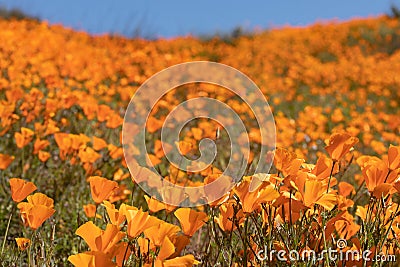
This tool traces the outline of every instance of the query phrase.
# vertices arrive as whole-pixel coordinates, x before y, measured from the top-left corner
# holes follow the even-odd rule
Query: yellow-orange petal
[[[12,198],[15,202],[19,202],[23,200],[30,194],[36,190],[37,188],[32,182],[28,182],[22,179],[18,178],[11,178],[9,181],[11,189]]]
[[[198,212],[190,208],[180,208],[174,212],[175,215],[178,219],[181,225],[182,229],[185,234],[185,235],[192,236],[199,229],[208,221],[208,216],[206,213],[202,212]]]
[[[15,240],[19,249],[23,251],[24,250],[26,250],[29,246],[31,242],[31,240],[27,238],[15,238]]]

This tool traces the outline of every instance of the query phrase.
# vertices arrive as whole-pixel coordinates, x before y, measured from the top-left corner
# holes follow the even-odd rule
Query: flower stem
[[[329,191],[330,184],[333,173],[334,168],[336,161],[333,161],[333,162],[329,178],[328,182],[327,189],[326,193],[330,192]]]
[[[5,245],[7,238],[10,225],[14,208],[13,208],[9,216],[9,217],[6,230],[5,233],[4,239],[3,241],[0,255],[2,256],[4,251]]]
[[[96,202],[95,208],[96,206],[95,210],[94,223],[95,225],[96,223],[97,215],[98,205]]]

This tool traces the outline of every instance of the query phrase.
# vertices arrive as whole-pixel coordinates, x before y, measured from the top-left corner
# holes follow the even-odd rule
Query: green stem
[[[336,161],[333,161],[333,162],[329,178],[328,182],[327,189],[326,193],[330,192],[329,191],[330,184],[333,173],[334,167],[336,163]]]
[[[325,232],[325,222],[322,229],[322,233],[324,245],[324,249],[326,252],[327,250],[328,252],[327,247]],[[329,267],[330,266],[329,263],[329,258],[327,253],[325,253],[325,257],[326,263],[325,265]]]
[[[32,266],[31,265],[30,258],[30,250],[31,252],[30,247],[27,251],[26,249],[27,253],[28,263],[28,267]]]
[[[379,251],[381,251],[387,240],[388,236],[389,233],[393,223],[396,218],[396,215],[399,209],[399,205],[400,207],[399,203],[396,208],[396,212],[395,210],[394,214],[393,218],[392,218],[389,226],[386,233],[383,242],[382,240],[382,245],[380,247]],[[382,266],[383,262],[382,260],[379,265],[380,266]]]
[[[28,265],[29,267],[33,266],[35,266],[31,264],[31,256],[32,248],[33,244],[37,241],[35,239],[36,235],[36,231],[35,230],[32,234],[30,240],[31,238],[31,244],[28,249]]]
[[[125,261],[127,254],[130,244],[130,242],[128,242],[127,245],[127,247],[126,247],[122,261],[122,267],[126,266],[125,265]]]
[[[245,219],[244,228],[244,232],[245,236],[241,238],[243,239],[242,240],[244,248],[244,253],[243,264],[244,262],[243,266],[246,266],[247,264],[247,242],[246,244],[245,240],[247,237],[247,228],[248,218]]]
[[[1,255],[3,255],[4,250],[6,241],[7,239],[9,229],[12,217],[12,216],[14,209],[14,205],[13,208],[9,216],[9,217],[6,230],[4,238],[2,245],[1,251]]]
[[[22,178],[21,176],[22,179],[24,176],[24,171],[25,173],[24,168],[25,163],[24,160],[25,156],[24,158],[25,154],[24,156],[25,152],[24,154],[24,148],[22,148],[22,152],[21,165],[22,166],[21,173]]]
[[[95,204],[96,208],[95,209],[94,224],[96,224],[97,214],[98,205],[96,202],[96,206]]]

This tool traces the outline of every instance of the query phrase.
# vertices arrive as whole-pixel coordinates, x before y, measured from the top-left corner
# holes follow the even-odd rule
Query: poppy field
[[[321,23],[303,27],[285,27],[226,38],[179,37],[171,39],[144,40],[108,35],[94,36],[55,25],[29,20],[0,20],[0,261],[3,266],[157,266],[399,266],[400,259],[400,20],[386,16]],[[142,155],[135,142],[140,135],[134,124],[127,123],[127,107],[138,88],[154,74],[174,65],[194,61],[206,61],[222,63],[237,69],[253,80],[268,101],[270,110],[261,110],[270,121],[257,123],[251,107],[221,86],[200,83],[186,84],[164,95],[153,108],[146,122],[146,155]],[[244,124],[248,135],[238,137],[239,145],[249,139],[250,147],[241,146],[234,150],[249,156],[243,166],[245,172],[238,181],[223,174],[230,158],[241,159],[239,155],[231,153],[229,135],[217,120],[202,118],[190,121],[180,133],[178,143],[161,144],[161,131],[168,116],[179,103],[200,97],[216,98],[231,108]],[[148,180],[147,187],[156,187],[165,182],[192,188],[220,181],[217,192],[205,192],[207,205],[189,206],[184,203],[199,200],[195,195],[176,195],[173,190],[162,191],[162,196],[148,195],[142,189],[141,181],[153,175],[127,155],[144,156],[163,178]],[[168,161],[166,154],[175,147],[188,159],[194,160],[202,156],[200,141],[206,138],[216,143],[217,155],[210,165],[199,161],[184,170]],[[258,158],[264,145],[261,129],[274,127],[274,147],[269,147],[265,158]],[[254,173],[257,165],[272,165],[268,173]],[[128,127],[132,135],[123,137],[122,127]],[[137,113],[129,116],[141,118],[141,106],[138,102]],[[194,115],[187,109],[182,117],[190,118]],[[199,165],[204,166],[199,172],[192,171]]]

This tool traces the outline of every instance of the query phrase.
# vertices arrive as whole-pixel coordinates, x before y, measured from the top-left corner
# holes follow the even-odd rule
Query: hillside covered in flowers
[[[92,36],[86,33],[28,20],[0,20],[0,222],[1,262],[8,266],[131,266],[232,266],[301,266],[306,261],[260,257],[260,249],[266,253],[275,250],[302,252],[311,249],[318,253],[331,247],[338,248],[337,240],[347,240],[341,250],[371,251],[371,257],[385,256],[386,264],[397,266],[390,254],[400,259],[400,181],[400,20],[382,17],[318,24],[305,27],[284,27],[228,39],[185,37],[155,40],[129,39],[117,36]],[[191,61],[212,61],[232,66],[250,77],[262,91],[269,102],[276,125],[276,148],[270,174],[247,175],[219,200],[197,208],[182,208],[164,204],[145,194],[132,178],[127,168],[121,143],[121,132],[125,111],[131,98],[140,85],[157,72],[176,64]],[[170,107],[200,94],[218,98],[231,106],[248,125],[250,141],[257,147],[259,129],[253,124],[249,108],[232,95],[218,92],[214,87],[200,85],[167,95],[148,122],[146,139],[150,146],[149,156],[167,180],[194,186],[212,182],[221,174],[223,164],[215,164],[196,176],[168,164],[157,134]],[[200,120],[186,130],[178,146],[190,156],[196,156],[201,138],[214,138],[218,126],[214,121]],[[335,266],[380,266],[381,262],[355,258],[337,260]],[[248,188],[253,179],[259,180],[258,187],[251,193]],[[329,259],[323,257],[315,262],[325,267]]]

